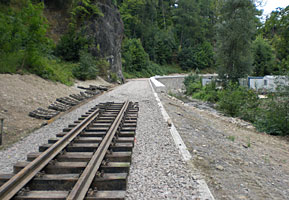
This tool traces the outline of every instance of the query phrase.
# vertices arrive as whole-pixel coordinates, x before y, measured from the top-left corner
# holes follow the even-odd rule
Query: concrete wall
[[[177,76],[155,76],[154,78],[165,86],[166,90],[166,91],[170,91],[182,89],[185,89],[184,80],[187,75],[179,75]]]
[[[185,90],[184,79],[189,75],[178,75],[174,76],[155,76],[150,78],[150,80],[156,92],[167,92],[171,91],[173,92],[177,90]],[[203,81],[203,85],[206,85],[207,83],[213,81],[211,80],[217,77],[217,75],[215,74],[201,74],[198,76],[201,76]]]
[[[277,87],[277,85],[289,85],[289,82],[288,77],[284,76],[274,76],[266,75],[268,76],[260,77],[248,77],[248,84],[249,88],[251,88],[255,90],[263,90],[275,92]]]

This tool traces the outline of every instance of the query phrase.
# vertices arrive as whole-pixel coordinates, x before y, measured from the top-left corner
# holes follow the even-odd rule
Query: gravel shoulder
[[[182,137],[189,150],[193,156],[192,162],[205,178],[207,183],[215,198],[224,200],[253,199],[251,200],[262,199],[276,199],[280,200],[289,199],[289,141],[285,138],[273,136],[257,132],[247,124],[243,125],[230,118],[220,115],[216,112],[209,109],[204,109],[200,106],[184,104],[180,101],[165,94],[160,94],[160,98],[178,131]]]
[[[116,88],[112,91],[102,95],[84,105],[61,117],[50,124],[34,132],[19,142],[4,150],[0,151],[0,173],[8,173],[12,171],[13,164],[18,161],[25,160],[27,152],[37,151],[39,144],[47,143],[47,139],[55,135],[85,112],[90,108],[101,102],[111,101],[118,102],[128,100],[138,102],[140,107],[137,131],[136,134],[136,143],[133,152],[132,163],[128,183],[127,199],[195,199],[197,200],[199,196],[197,189],[197,183],[194,179],[193,172],[183,160],[176,147],[170,134],[168,125],[161,116],[159,108],[147,79],[143,79],[129,82]]]

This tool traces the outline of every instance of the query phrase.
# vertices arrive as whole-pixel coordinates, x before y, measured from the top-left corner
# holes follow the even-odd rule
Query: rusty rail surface
[[[80,200],[84,198],[93,180],[96,173],[99,168],[102,161],[106,153],[119,126],[124,115],[126,110],[127,110],[129,102],[128,101],[124,103],[124,104],[121,111],[120,112],[112,125],[109,130],[102,142],[95,153],[93,154],[92,158],[86,167],[84,171],[67,198],[67,200],[76,200],[76,199]]]
[[[134,142],[134,134],[136,127],[136,123],[138,106],[136,110],[133,103],[127,101],[122,104],[107,103],[102,107],[100,106],[93,109],[68,128],[63,130],[65,132],[57,135],[60,139],[50,140],[54,144],[41,147],[44,153],[39,153],[31,162],[12,176],[6,181],[6,176],[0,178],[0,199],[6,200],[14,198],[19,199],[24,199],[22,193],[30,189],[24,188],[43,174],[48,165],[53,165],[53,161],[58,162],[57,158],[67,151],[72,144],[77,140],[84,143],[99,140],[98,144],[88,143],[95,146],[95,150],[85,150],[81,151],[85,158],[77,157],[76,165],[83,165],[84,169],[75,174],[69,179],[75,181],[75,185],[67,191],[59,191],[49,188],[44,189],[49,197],[49,190],[51,190],[51,199],[84,199],[91,189],[91,185],[96,179],[99,174],[103,174],[103,169],[101,172],[100,167],[105,168],[104,157],[110,157],[112,152],[111,148],[115,148],[115,154],[121,156],[117,159],[123,160],[123,155],[132,155],[126,150],[132,148],[131,145],[120,145],[117,148],[115,144],[117,140],[123,144],[128,144],[122,142]],[[97,134],[105,130],[105,134],[100,138],[97,136],[84,136],[81,134],[91,131],[90,133]],[[122,189],[115,190],[110,193],[117,196],[123,196]],[[85,152],[92,154],[85,165],[78,160],[85,160],[87,156]],[[40,197],[36,199],[42,199],[41,191],[37,190],[32,194]],[[105,191],[99,196],[110,196],[109,191]],[[52,176],[49,172],[46,176],[51,178],[55,172],[52,172]],[[5,179],[3,183],[1,187],[1,179]],[[101,199],[96,196],[93,199]],[[116,188],[123,188],[123,186],[119,186]],[[124,137],[118,137],[122,135]]]
[[[87,117],[87,118],[74,128],[66,135],[61,139],[44,152],[36,159],[33,161],[13,177],[6,183],[0,188],[0,199],[5,200],[11,199],[20,189],[24,186],[38,173],[57,155],[74,139],[98,116],[99,110],[100,109],[97,109]]]

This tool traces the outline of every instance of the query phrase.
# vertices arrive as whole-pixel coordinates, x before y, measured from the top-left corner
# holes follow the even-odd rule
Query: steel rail
[[[87,126],[97,118],[99,114],[100,109],[98,108],[93,112],[86,118],[58,141],[45,151],[41,154],[24,168],[16,174],[8,181],[0,187],[0,200],[9,200],[15,195],[38,173],[53,159],[65,148],[83,131],[87,128]]]
[[[67,200],[80,200],[84,199],[88,191],[97,171],[99,168],[109,147],[122,120],[126,110],[128,109],[129,103],[127,100],[123,105],[122,109],[121,110],[114,121],[101,143],[93,155],[91,159],[87,165],[85,169],[69,194],[67,198]]]

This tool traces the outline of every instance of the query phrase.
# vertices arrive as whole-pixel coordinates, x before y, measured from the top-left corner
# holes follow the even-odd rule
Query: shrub
[[[216,89],[216,85],[215,82],[212,82],[206,85],[207,86],[202,86],[202,82],[200,77],[199,76],[195,74],[191,74],[185,78],[184,82],[186,89],[186,94],[188,95],[192,95],[192,98],[194,98],[206,101],[212,102],[214,103],[218,101],[218,93]]]
[[[78,65],[73,71],[74,76],[78,79],[83,80],[91,79],[95,79],[99,70],[96,65],[97,62],[96,61],[93,56],[90,53],[83,51],[81,52],[80,53],[80,60]]]
[[[23,52],[19,51],[15,52],[14,52],[7,54],[3,53],[1,54],[0,52],[0,73],[16,73],[21,65],[23,60]]]
[[[146,67],[147,68],[149,63],[149,59],[148,55],[143,48],[143,47],[140,40],[138,39],[125,39],[123,43],[122,55],[125,62],[124,63],[124,71],[130,73],[134,73],[138,74],[143,71],[146,71]]]
[[[228,115],[236,117],[237,116],[242,116],[242,111],[244,111],[248,108],[252,108],[252,109],[256,107],[256,104],[252,105],[252,101],[253,102],[257,103],[258,101],[257,95],[253,91],[247,90],[247,89],[236,84],[230,82],[225,89],[219,92],[219,95],[218,108]],[[244,116],[250,116],[250,114],[249,113],[245,114],[243,112]]]
[[[244,98],[243,103],[240,107],[238,117],[239,117],[247,121],[254,122],[255,122],[256,118],[256,115],[259,111],[259,106],[261,101],[259,100],[258,96],[254,90],[245,90]]]
[[[200,77],[196,74],[190,74],[189,76],[185,77],[184,83],[186,90],[186,94],[189,95],[193,95],[193,98],[202,99],[203,94],[198,93],[202,90],[202,82]]]
[[[278,87],[277,92],[270,94],[268,99],[264,99],[260,100],[254,90],[249,90],[231,82],[221,91],[216,91],[216,86],[214,82],[202,87],[200,79],[197,75],[192,75],[192,74],[185,78],[184,83],[186,87],[186,94],[190,95],[194,98],[206,101],[217,102],[217,108],[230,116],[239,117],[254,124],[258,130],[274,135],[289,135],[289,86]]]
[[[214,103],[218,102],[219,100],[218,92],[216,88],[216,84],[213,80],[212,82],[208,84],[205,86],[203,86],[201,91],[203,94],[201,99],[205,101],[211,102]]]
[[[43,65],[46,57],[53,45],[52,41],[46,36],[47,26],[46,19],[43,15],[44,4],[42,3],[33,4],[28,0],[19,2],[21,6],[19,10],[15,9],[8,9],[4,13],[0,12],[0,52],[1,58],[0,65],[1,73],[11,73],[27,71],[34,73],[43,77],[51,77],[52,71]]]
[[[108,72],[110,65],[105,59],[98,59],[96,62],[96,66],[98,70],[98,75],[103,77],[107,78],[108,74]]]
[[[118,77],[116,73],[110,73],[110,80],[113,82],[117,82],[118,81]]]
[[[255,124],[258,130],[274,135],[289,135],[289,111],[288,113],[289,107],[289,86],[284,86],[279,88],[278,92],[271,94],[269,99],[265,100],[264,101],[261,106],[256,118]]]
[[[75,61],[73,62],[79,61],[80,57],[80,52],[85,49],[89,42],[89,40],[81,35],[80,32],[78,32],[71,28],[68,32],[62,36],[55,49],[55,55],[60,57],[64,60],[69,61]]]

